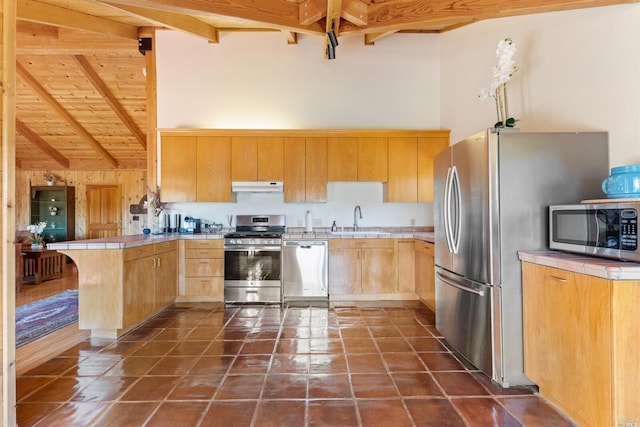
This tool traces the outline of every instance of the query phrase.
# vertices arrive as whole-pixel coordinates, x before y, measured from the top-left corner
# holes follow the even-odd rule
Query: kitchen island
[[[640,408],[637,403],[640,386],[640,316],[637,311],[640,306],[640,264],[576,255],[553,251],[519,252],[523,274],[524,373],[539,386],[540,394],[558,406],[579,425],[608,426],[635,426],[640,419]]]

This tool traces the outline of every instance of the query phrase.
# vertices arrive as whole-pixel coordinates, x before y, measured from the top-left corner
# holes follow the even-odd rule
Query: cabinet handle
[[[156,257],[152,258],[152,268],[155,268],[156,266],[156,258],[154,258]]]
[[[557,281],[561,283],[566,283],[567,281],[567,279],[560,277],[552,275],[550,276],[546,276],[552,280]]]
[[[160,267],[161,263],[161,258],[159,257],[155,258],[157,259],[157,263],[156,267]]]

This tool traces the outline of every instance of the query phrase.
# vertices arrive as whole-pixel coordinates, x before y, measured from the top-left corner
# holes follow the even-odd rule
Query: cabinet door
[[[306,138],[306,145],[305,166],[306,172],[306,183],[305,187],[306,193],[306,202],[326,202],[327,200],[327,144],[327,138]]]
[[[417,182],[418,202],[433,202],[434,198],[433,189],[433,172],[434,156],[441,151],[448,147],[449,143],[448,138],[419,138],[417,144]]]
[[[334,137],[328,139],[328,181],[333,182],[345,182],[358,180],[358,138],[342,138]]]
[[[395,252],[393,248],[370,248],[362,249],[362,293],[369,294],[389,294],[398,292],[396,263],[395,262]]]
[[[389,138],[388,144],[388,181],[384,187],[384,202],[417,202],[417,196],[418,192],[417,183],[417,138],[402,138]]]
[[[396,257],[397,263],[398,291],[401,293],[414,293],[416,290],[415,281],[416,277],[415,272],[415,252],[413,239],[407,240],[397,240]]]
[[[231,175],[232,181],[253,181],[257,180],[258,174],[257,168],[258,166],[258,161],[257,138],[253,137],[233,137],[231,141]]]
[[[140,322],[154,310],[155,306],[154,271],[154,260],[153,256],[124,261],[123,300],[123,326],[125,329]]]
[[[299,138],[284,138],[284,145],[283,173],[284,195],[284,202],[306,202],[306,168],[305,164],[306,146],[305,138]]]
[[[197,155],[197,138],[194,136],[163,136],[161,143],[161,198],[163,202],[193,202],[197,201],[196,194],[197,172],[194,166]]]
[[[364,138],[359,138],[357,159],[358,161],[358,181],[363,182],[386,182],[388,179],[388,141],[386,137],[368,137]]]
[[[341,295],[358,294],[362,293],[361,280],[362,280],[361,261],[360,249],[342,247],[338,248],[331,248],[331,243],[330,241],[329,254],[329,291],[330,295]]]
[[[177,294],[177,251],[170,251],[155,255],[155,309],[161,308],[175,302]]]
[[[429,308],[435,312],[435,277],[434,254],[434,244],[421,241],[415,241],[414,245],[415,249],[415,261],[416,259],[415,269],[416,291],[419,297]]]
[[[570,417],[582,425],[610,425],[612,418],[612,391],[611,283],[604,279],[574,273],[563,270],[523,263],[523,303],[525,374],[539,386],[541,394],[560,405]]]
[[[257,152],[257,179],[260,181],[283,181],[283,138],[279,137],[260,137],[257,142],[258,151]]]
[[[235,198],[231,191],[231,139],[228,137],[198,137],[197,142],[197,202],[234,202]]]

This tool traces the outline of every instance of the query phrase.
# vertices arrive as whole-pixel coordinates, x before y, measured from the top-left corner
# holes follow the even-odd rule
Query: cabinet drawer
[[[185,277],[204,277],[223,276],[224,272],[224,259],[185,259]]]
[[[211,296],[222,300],[224,295],[224,281],[223,277],[190,277],[185,279],[185,295],[192,296]]]
[[[154,244],[154,249],[156,254],[172,251],[177,250],[178,242],[176,241],[169,241],[167,242],[163,242]]]
[[[154,254],[154,245],[146,245],[130,248],[128,248],[123,251],[123,260],[126,261],[151,256]]]
[[[205,249],[207,248],[199,249],[191,249],[187,248],[185,252],[185,258],[190,259],[224,259],[224,249]]]
[[[185,240],[185,249],[222,249],[225,242],[222,239],[218,240]]]
[[[434,248],[434,244],[428,242],[417,240],[414,243],[415,250],[421,253],[423,253],[433,257],[434,256],[435,256]]]
[[[394,239],[329,239],[329,249],[354,248],[394,248]]]

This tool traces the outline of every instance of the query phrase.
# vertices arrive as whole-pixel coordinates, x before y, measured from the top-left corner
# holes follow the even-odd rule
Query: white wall
[[[562,131],[601,130],[610,132],[610,166],[640,163],[640,5],[633,4],[488,20],[441,34],[441,71],[442,115],[441,126],[452,130],[451,138],[453,142],[492,125],[496,121],[495,104],[492,99],[481,101],[478,97],[479,88],[490,85],[492,69],[496,62],[495,49],[499,40],[506,37],[512,38],[517,46],[516,63],[520,68],[508,84],[511,115],[521,120],[516,125],[523,131]]]
[[[158,33],[157,50],[158,60],[158,127],[163,128],[191,127],[198,128],[251,128],[255,129],[340,128],[421,129],[440,128],[440,73],[438,36],[425,34],[401,34],[383,39],[372,46],[365,46],[362,37],[340,37],[336,60],[324,60],[323,37],[300,35],[297,45],[287,45],[284,36],[278,32],[258,33],[221,33],[220,44],[210,44],[203,40],[179,32],[163,31]]]

